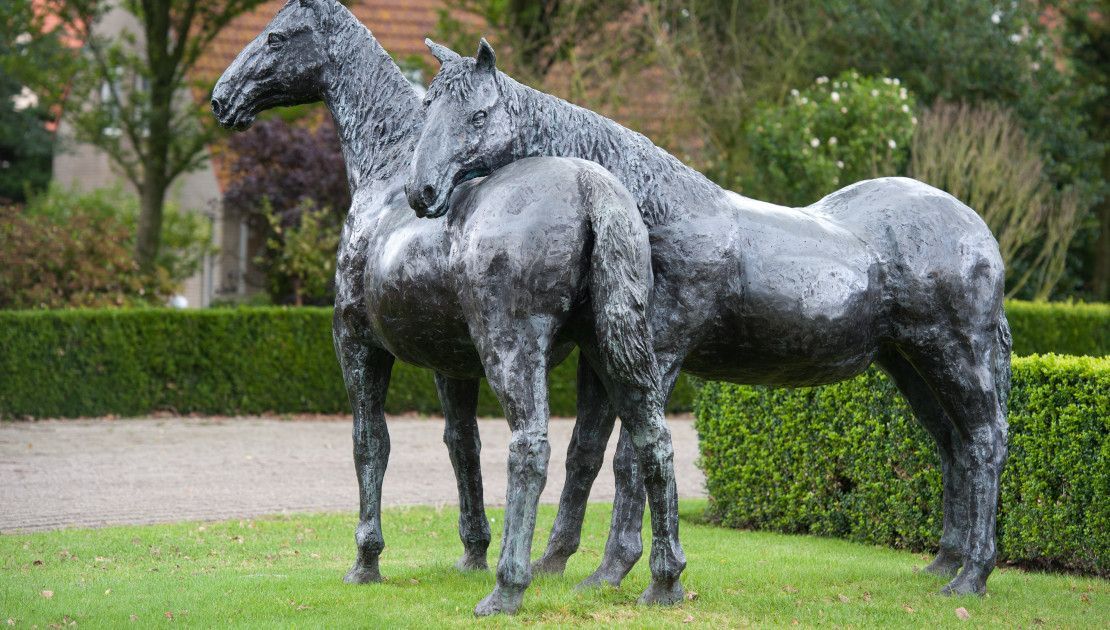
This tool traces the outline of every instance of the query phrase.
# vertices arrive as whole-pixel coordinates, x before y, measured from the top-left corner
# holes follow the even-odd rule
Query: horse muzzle
[[[228,90],[221,89],[221,84],[216,84],[211,101],[212,111],[217,121],[222,127],[242,131],[250,127],[255,119],[255,113],[248,108],[243,106],[240,94],[236,92],[229,96],[225,94]]]
[[[418,217],[425,218],[437,218],[445,215],[448,208],[445,195],[433,185],[428,184],[421,186],[414,186],[406,185],[405,189],[408,202]]]

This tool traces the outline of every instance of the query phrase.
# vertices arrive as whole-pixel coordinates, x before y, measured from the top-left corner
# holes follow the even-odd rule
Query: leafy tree
[[[46,128],[47,112],[33,103],[34,97],[25,92],[23,86],[6,75],[0,75],[0,203],[23,202],[28,194],[44,189],[50,180],[53,151],[53,139]]]
[[[498,66],[523,82],[614,118],[634,129],[650,133],[655,141],[683,155],[697,146],[696,136],[688,133],[689,127],[677,112],[665,112],[643,107],[643,97],[672,100],[675,82],[660,65],[659,49],[654,39],[657,21],[652,2],[643,0],[563,0],[536,2],[513,0],[445,0],[437,27],[436,39],[463,53],[472,55],[480,36],[486,36],[498,49]],[[665,117],[665,126],[657,125]]]
[[[848,66],[866,73],[883,73],[901,78],[926,104],[933,101],[994,102],[1013,108],[1028,131],[1042,144],[1050,175],[1058,182],[1080,182],[1096,173],[1100,147],[1090,139],[1083,104],[1098,95],[1077,84],[1070,69],[1059,64],[1058,49],[1042,19],[1044,6],[1035,2],[992,3],[975,0],[829,0],[824,4],[832,25],[821,42],[830,52],[827,63],[835,70]]]
[[[57,0],[57,13],[82,41],[88,58],[74,82],[69,109],[78,139],[101,148],[139,192],[141,206],[135,242],[135,258],[141,268],[148,271],[154,267],[160,247],[166,193],[173,181],[182,174],[205,164],[206,148],[218,132],[207,110],[207,99],[194,99],[195,93],[207,93],[210,86],[201,86],[190,80],[190,74],[202,52],[232,19],[258,5],[260,0]],[[111,40],[96,30],[105,14],[116,8],[128,12],[139,26]]]
[[[58,104],[68,71],[72,69],[75,55],[63,42],[63,29],[46,27],[44,11],[36,10],[29,0],[11,0],[0,4],[0,203],[24,201],[28,192],[33,193],[43,190],[50,180],[53,151],[53,138],[46,125],[52,117],[52,107]]]
[[[1093,243],[1094,222],[1091,211],[1108,188],[1101,166],[1106,149],[1105,124],[1097,121],[1099,103],[1106,103],[1105,62],[1096,71],[1080,56],[1070,57],[1077,38],[1093,43],[1097,39],[1069,37],[1069,31],[1053,19],[1054,11],[1089,17],[1097,3],[1071,0],[995,2],[976,0],[827,0],[821,4],[830,24],[819,45],[829,53],[818,67],[826,73],[848,68],[900,77],[925,104],[937,99],[974,104],[996,104],[1012,109],[1026,134],[1041,150],[1044,176],[1051,185],[1076,195],[1085,228],[1078,241]],[[1074,247],[1070,255],[1067,270],[1059,291],[1069,294],[1080,289],[1092,273],[1082,247]],[[1089,49],[1095,64],[1099,53]],[[1108,14],[1102,1],[1101,16]]]
[[[660,57],[686,90],[684,106],[699,120],[705,143],[699,166],[710,177],[726,188],[739,190],[752,181],[760,167],[749,151],[747,132],[754,110],[759,104],[778,105],[786,103],[790,88],[808,84],[820,73],[816,71],[816,58],[822,53],[816,43],[826,27],[818,10],[819,4],[805,0],[739,0],[731,2],[716,0],[656,0],[649,3],[653,41],[660,51]]]
[[[596,47],[598,40],[611,34],[610,28],[614,21],[625,16],[636,3],[630,0],[549,0],[542,2],[526,0],[447,0],[446,5],[439,13],[438,34],[446,44],[460,51],[469,51],[476,47],[480,34],[494,33],[500,55],[503,50],[507,57],[501,61],[521,80],[540,84],[557,63],[571,57],[577,47]],[[467,14],[476,20],[459,19]]]
[[[264,198],[285,226],[298,222],[304,200],[310,200],[317,206],[330,208],[341,222],[350,206],[350,194],[340,144],[330,115],[325,115],[314,125],[308,119],[292,124],[273,118],[260,121],[243,133],[233,135],[228,142],[227,149],[230,183],[223,197],[224,209],[248,216],[259,226],[266,223],[261,203]]]
[[[1092,292],[1097,300],[1110,301],[1110,191],[1105,190],[1110,183],[1110,118],[1110,48],[1110,11],[1104,1],[1088,0],[1055,3],[1065,20],[1067,40],[1071,58],[1076,67],[1075,79],[1091,93],[1102,97],[1086,99],[1085,108],[1092,130],[1093,139],[1102,144],[1103,152],[1100,167],[1102,184],[1101,199],[1093,211],[1097,219],[1098,235],[1093,248]]]

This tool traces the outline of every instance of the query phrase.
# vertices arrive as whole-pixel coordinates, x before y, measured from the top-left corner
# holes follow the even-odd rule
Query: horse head
[[[486,175],[508,162],[512,143],[512,112],[501,92],[494,51],[486,40],[482,38],[476,57],[469,59],[427,39],[426,43],[442,65],[429,88],[425,99],[426,119],[412,160],[410,173],[405,188],[409,203],[419,216],[438,217],[446,213],[451,191],[464,180]]]
[[[289,0],[262,32],[240,52],[215,85],[211,102],[213,113],[222,126],[242,130],[248,128],[259,112],[272,107],[302,104],[321,100],[328,78],[331,27],[335,13],[342,6],[335,0]]]

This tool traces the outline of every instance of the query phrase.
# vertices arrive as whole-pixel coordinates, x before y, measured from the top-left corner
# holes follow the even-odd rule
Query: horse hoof
[[[624,573],[617,571],[608,570],[604,567],[602,567],[576,585],[575,589],[580,590],[586,590],[598,588],[608,585],[614,588],[619,588],[623,579]]]
[[[562,575],[564,572],[568,558],[557,556],[545,556],[531,565],[534,574],[539,574]]]
[[[504,592],[499,585],[492,593],[478,603],[474,610],[475,617],[484,617],[499,614],[514,614],[519,610],[523,597],[523,591],[514,594]]]
[[[378,569],[370,567],[362,566],[356,562],[343,579],[344,582],[350,584],[361,584],[381,582],[382,578]]]
[[[679,580],[675,579],[666,583],[660,583],[653,580],[651,584],[638,599],[638,603],[648,605],[673,605],[682,602],[684,598],[684,590]]]
[[[940,594],[947,596],[977,595],[982,596],[986,594],[985,580],[981,580],[972,575],[969,575],[969,571],[964,571],[940,590]]]
[[[485,555],[481,555],[466,553],[454,564],[456,569],[463,572],[484,571],[488,571],[488,564]]]
[[[608,585],[615,588],[619,588],[624,578],[631,570],[636,561],[625,564],[618,561],[603,559],[601,566],[592,574],[577,585],[576,589],[582,590],[596,588],[604,585]]]
[[[962,565],[962,560],[958,557],[947,554],[942,550],[930,564],[923,569],[924,572],[941,577],[951,579],[955,577]]]

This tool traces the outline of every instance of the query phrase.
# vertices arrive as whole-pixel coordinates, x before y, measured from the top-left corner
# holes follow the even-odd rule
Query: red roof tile
[[[403,58],[414,54],[423,56],[434,68],[434,62],[423,42],[424,38],[433,35],[438,19],[438,13],[443,7],[443,0],[358,0],[348,7],[356,17],[372,31],[381,44],[397,58]],[[286,0],[269,0],[250,12],[240,16],[227,25],[198,61],[195,71],[198,77],[207,81],[214,81],[241,50],[263,30],[284,4]]]

